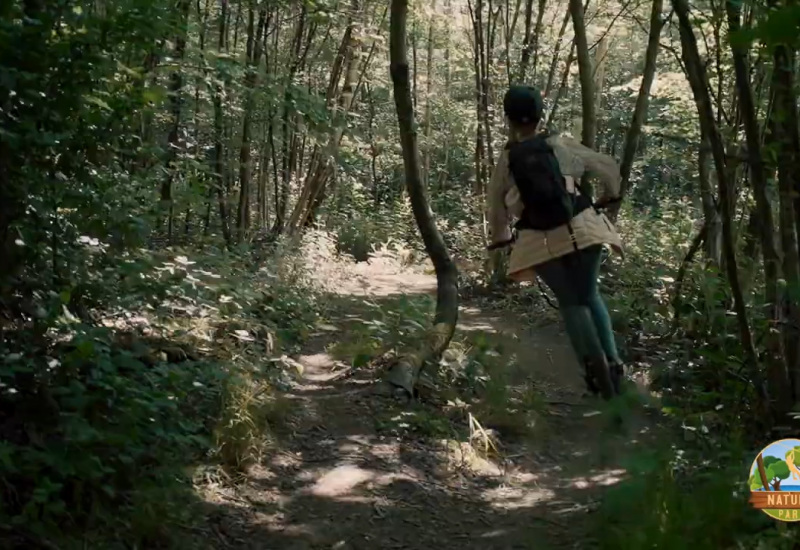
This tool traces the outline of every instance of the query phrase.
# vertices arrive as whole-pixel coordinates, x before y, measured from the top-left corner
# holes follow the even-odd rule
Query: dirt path
[[[462,549],[593,548],[593,514],[605,487],[624,476],[622,461],[647,427],[636,418],[624,434],[609,434],[607,417],[596,413],[597,402],[581,399],[582,380],[565,338],[556,324],[532,329],[514,316],[487,313],[466,304],[462,309],[459,330],[465,338],[480,337],[501,351],[500,364],[507,365],[507,393],[479,419],[497,435],[500,454],[483,454],[479,443],[448,434],[448,426],[465,424],[467,414],[454,408],[447,413],[427,405],[411,405],[369,391],[374,373],[366,369],[349,372],[326,352],[332,340],[347,338],[349,322],[365,314],[362,303],[435,292],[435,278],[424,273],[381,269],[361,264],[336,288],[342,302],[330,322],[343,333],[322,332],[313,336],[304,354],[298,357],[305,370],[288,396],[295,406],[280,434],[279,451],[234,488],[218,489],[216,500],[220,505],[214,520],[219,547],[251,549]]]

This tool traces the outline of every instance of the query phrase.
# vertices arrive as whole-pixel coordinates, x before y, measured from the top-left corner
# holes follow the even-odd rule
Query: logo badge
[[[800,522],[800,439],[783,439],[772,443],[763,449],[755,459],[750,469],[749,484],[751,493],[749,501],[754,508],[761,510],[770,517],[783,522]]]

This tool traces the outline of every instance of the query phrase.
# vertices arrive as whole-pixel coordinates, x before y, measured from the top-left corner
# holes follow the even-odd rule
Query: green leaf
[[[84,96],[84,100],[99,107],[104,110],[109,111],[113,111],[110,105],[101,99],[94,96]]]

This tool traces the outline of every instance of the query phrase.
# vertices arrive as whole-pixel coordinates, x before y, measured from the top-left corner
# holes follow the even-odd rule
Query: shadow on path
[[[533,387],[544,405],[538,417],[543,426],[525,437],[501,436],[501,454],[489,460],[475,453],[462,430],[449,430],[444,414],[424,404],[409,404],[373,392],[374,371],[357,368],[342,376],[347,367],[327,354],[330,343],[354,337],[356,324],[374,317],[377,311],[396,311],[408,305],[407,293],[428,294],[436,290],[434,277],[417,277],[412,284],[397,284],[402,275],[392,274],[376,279],[380,292],[365,288],[363,296],[342,294],[334,299],[333,330],[314,335],[299,360],[304,366],[303,376],[286,396],[297,404],[278,433],[277,451],[236,485],[210,484],[202,488],[215,538],[208,541],[211,548],[274,549],[540,549],[592,548],[592,514],[605,489],[623,476],[622,458],[630,453],[640,432],[647,433],[646,423],[637,421],[625,436],[608,434],[605,416],[592,413],[593,402],[581,401],[582,380],[564,336],[557,326],[529,329],[512,315],[489,314],[467,305],[462,308],[459,330],[467,339],[478,335],[500,348],[509,368],[509,385]],[[406,430],[385,430],[387,421]]]

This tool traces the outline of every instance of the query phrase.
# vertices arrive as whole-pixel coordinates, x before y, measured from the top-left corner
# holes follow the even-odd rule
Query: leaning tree
[[[406,187],[413,213],[427,252],[434,266],[437,279],[437,300],[433,326],[427,334],[421,349],[403,355],[390,367],[387,379],[393,385],[403,388],[413,396],[416,383],[422,370],[426,364],[437,361],[448,346],[454,334],[458,316],[458,302],[457,269],[449,254],[443,238],[434,221],[423,182],[409,75],[409,66],[407,57],[406,26],[409,0],[392,0],[390,20],[390,67],[403,156]]]

